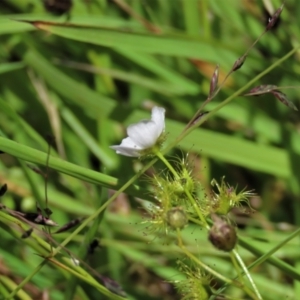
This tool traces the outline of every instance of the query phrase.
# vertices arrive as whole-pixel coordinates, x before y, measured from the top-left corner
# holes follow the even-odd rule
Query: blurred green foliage
[[[34,211],[37,202],[45,202],[43,177],[31,171],[26,164],[46,165],[47,147],[46,134],[54,135],[56,143],[52,148],[49,162],[48,191],[49,204],[56,222],[63,224],[74,218],[90,216],[108,199],[112,189],[116,190],[136,173],[143,162],[117,156],[108,146],[120,143],[129,124],[148,118],[151,106],[158,105],[166,108],[166,129],[169,141],[175,139],[207,97],[211,77],[216,65],[220,65],[220,82],[230,70],[234,62],[243,55],[265,28],[269,16],[267,12],[280,6],[281,1],[219,0],[85,0],[74,0],[71,8],[60,16],[46,9],[42,0],[1,0],[0,7],[0,149],[6,153],[0,155],[0,184],[8,183],[8,191],[0,202],[13,210]],[[280,244],[300,222],[299,191],[300,167],[299,113],[290,109],[268,94],[257,97],[238,96],[185,138],[169,155],[176,155],[188,151],[193,159],[197,177],[208,192],[211,188],[210,181],[225,175],[230,185],[254,189],[261,197],[253,197],[250,204],[257,210],[256,214],[236,214],[235,219],[240,228],[241,242],[239,252],[247,265],[274,247]],[[118,282],[131,299],[180,299],[170,282],[182,278],[176,267],[176,258],[180,255],[171,235],[167,241],[153,237],[141,223],[143,216],[141,199],[152,201],[148,182],[142,178],[127,190],[127,195],[122,195],[87,229],[76,236],[66,247],[74,253],[83,253],[91,239],[100,237],[101,245],[87,261],[90,266]],[[243,67],[229,78],[219,94],[204,109],[210,111],[216,108],[221,102],[299,45],[299,25],[300,1],[287,0],[278,26],[262,37],[250,52]],[[1,230],[0,267],[0,294],[6,297],[26,276],[30,276],[42,260],[37,254],[43,251],[36,246],[43,241],[32,239],[21,240],[20,226],[2,213],[0,217]],[[19,299],[40,299],[49,292],[49,299],[100,299],[117,297],[98,286],[71,277],[70,272],[47,262],[20,291]],[[291,265],[291,269],[277,262],[275,267],[265,262],[251,273],[264,299],[296,299],[300,292],[299,241],[295,238],[274,255]],[[230,277],[234,276],[228,256],[213,249],[207,238],[207,233],[190,224],[183,232],[183,238],[192,253],[203,258],[207,264]],[[264,84],[294,87],[282,90],[298,108],[300,103],[298,93],[300,68],[298,51],[254,83],[253,87]],[[225,293],[229,298],[243,299],[242,290],[230,286]],[[54,236],[61,243],[68,233]],[[222,287],[221,283],[216,282],[214,288]]]

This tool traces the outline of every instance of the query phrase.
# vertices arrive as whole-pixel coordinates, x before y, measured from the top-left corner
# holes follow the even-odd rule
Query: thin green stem
[[[243,282],[243,278],[242,273],[240,270],[240,266],[239,266],[236,258],[235,257],[235,256],[231,250],[230,255],[233,265],[234,266],[237,273],[236,279],[237,278],[239,278],[240,282]]]
[[[229,72],[227,74],[222,82],[214,92],[210,95],[208,97],[205,101],[197,111],[194,115],[190,121],[185,127],[183,131],[184,133],[185,131],[185,130],[189,128],[192,123],[197,117],[202,110],[206,105],[209,102],[218,94],[231,74],[235,72],[237,70],[242,66],[242,63],[238,69],[235,69],[235,65],[237,61],[237,59]],[[238,60],[243,58],[243,62],[244,62],[248,55],[248,54],[250,51],[257,43],[268,31],[266,28],[265,29],[253,43],[246,51]]]
[[[243,289],[248,295],[252,297],[252,299],[258,300],[258,299],[254,293],[253,294],[252,290],[245,285],[241,270],[236,258],[232,251],[231,250],[230,254],[232,262],[236,270],[238,275],[236,275],[238,276],[234,279],[239,278],[239,280],[242,284],[243,285]]]
[[[0,288],[1,286],[4,288],[4,286],[10,291],[14,290],[16,286],[16,285],[15,281],[10,278],[6,275],[1,274],[0,279]],[[24,290],[20,290],[17,295],[18,299],[21,300],[32,300],[32,297],[27,294]],[[3,289],[1,290],[0,291],[1,299],[5,299],[9,296],[9,292],[5,289]],[[2,285],[3,283],[3,287]]]
[[[211,229],[210,228],[205,218],[201,212],[197,203],[193,196],[191,195],[189,191],[184,188],[184,190],[190,201],[192,202],[193,206],[195,209],[202,223],[207,230]]]
[[[243,261],[238,253],[234,248],[232,251],[232,253],[235,257],[239,263],[250,283],[257,297],[256,298],[260,300],[262,300],[262,298],[251,276],[248,270]]]
[[[201,212],[198,205],[196,201],[189,191],[184,186],[184,191],[187,196],[192,204],[200,219],[203,225],[208,229],[209,229],[209,226],[205,218]],[[160,151],[158,151],[157,150],[156,155],[168,168],[173,174],[176,179],[179,180],[180,178],[178,174],[169,162],[168,162]]]
[[[179,228],[177,228],[176,233],[177,233],[178,243],[179,247],[182,248],[183,246],[182,237],[181,236],[181,232]]]
[[[259,74],[238,90],[226,99],[220,103],[217,107],[201,118],[197,121],[191,126],[185,130],[172,142],[163,150],[163,154],[167,152],[179,143],[185,137],[193,130],[202,124],[209,118],[212,116],[223,107],[229,103],[234,99],[239,96],[252,85],[261,78],[283,62],[295,53],[300,49],[300,47],[295,47],[285,55]],[[193,119],[192,117],[192,121],[197,115],[197,113]]]
[[[240,284],[237,283],[237,281],[233,281],[230,279],[224,276],[212,269],[208,266],[202,262],[195,256],[186,249],[184,245],[181,245],[180,250],[193,261],[209,273],[213,275],[214,277],[218,278],[222,281],[227,283],[228,284],[232,284],[237,286],[240,287]]]
[[[48,146],[47,154],[46,165],[46,170],[44,178],[45,179],[45,183],[44,190],[45,196],[46,208],[48,208],[48,197],[47,193],[48,185],[48,181],[49,165],[50,155],[51,145],[49,141]],[[48,216],[48,211],[47,214]]]
[[[160,151],[156,151],[156,153],[155,153],[158,158],[164,163],[174,176],[174,177],[176,180],[180,180],[180,177],[176,171],[170,163],[165,158]]]
[[[152,162],[150,162],[138,173],[129,180],[117,191],[116,191],[114,195],[110,198],[89,217],[83,221],[83,223],[68,236],[56,249],[53,253],[53,257],[54,256],[64,247],[71,241],[74,236],[75,236],[93,220],[113,201],[123,192],[139,178],[152,164]]]
[[[239,237],[239,242],[242,246],[243,248],[247,249],[256,255],[262,254],[261,255],[261,256],[247,267],[248,271],[249,270],[261,264],[265,261],[267,261],[280,269],[288,274],[293,278],[300,281],[299,274],[294,272],[296,271],[291,269],[290,265],[284,264],[281,260],[277,260],[277,258],[272,257],[272,253],[273,254],[291,240],[296,237],[299,236],[300,232],[300,228],[299,228],[295,231],[288,237],[270,250],[266,253],[258,249],[254,246],[252,246],[249,242],[245,241],[242,237]],[[218,294],[220,294],[224,291],[228,284],[225,284],[223,287],[218,290]],[[198,224],[199,222],[198,220],[193,218],[189,218],[189,220],[193,221],[193,222]],[[242,272],[243,276],[244,272]]]
[[[210,267],[203,263],[195,256],[187,250],[183,244],[181,237],[181,233],[180,230],[177,230],[178,244],[178,245],[184,254],[206,271],[211,274],[215,277],[226,283],[226,285],[230,285],[228,284],[234,285],[244,290],[244,292],[254,299],[258,299],[251,289],[249,289],[246,285],[235,280],[232,280],[224,276],[212,269]]]
[[[139,177],[153,164],[158,160],[154,159],[142,168],[142,170],[134,176],[117,191],[116,192],[113,196],[94,213],[89,217],[83,221],[81,225],[76,229],[60,244],[58,246],[51,254],[50,257],[53,257],[63,249],[80,231],[88,225],[88,223],[95,219],[104,209],[124,191]],[[36,268],[40,268],[37,270],[35,270],[30,274],[20,283],[16,289],[16,291],[17,291],[25,285],[41,268],[47,261],[48,257],[47,259],[46,257],[42,264],[41,264]]]
[[[278,244],[263,255],[255,261],[248,266],[248,269],[250,269],[261,264],[265,261],[269,259],[272,255],[286,244],[291,240],[299,236],[300,232],[300,228],[299,228],[296,230],[289,236]],[[287,269],[286,272],[288,272]]]
[[[33,276],[36,275],[47,262],[47,260],[44,260],[36,267],[34,271],[29,274],[12,292],[6,299],[8,300],[10,299],[14,299],[15,295],[17,294],[19,290],[23,288],[26,283],[30,281]]]

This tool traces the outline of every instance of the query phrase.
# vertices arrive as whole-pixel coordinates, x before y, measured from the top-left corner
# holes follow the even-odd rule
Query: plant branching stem
[[[192,204],[200,219],[204,226],[208,229],[209,229],[209,225],[207,223],[205,218],[201,212],[198,205],[196,201],[189,191],[184,186],[184,191],[187,196]],[[161,152],[157,151],[156,154],[159,159],[165,164],[172,173],[177,181],[178,180],[181,179],[176,171],[169,162],[165,158],[162,154]]]

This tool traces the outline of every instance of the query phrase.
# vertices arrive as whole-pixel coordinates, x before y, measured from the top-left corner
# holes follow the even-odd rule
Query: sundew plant
[[[300,2],[296,0],[225,0],[3,0],[0,4],[0,197],[0,299],[67,299],[192,299],[300,299],[299,235],[300,231],[299,104]]]

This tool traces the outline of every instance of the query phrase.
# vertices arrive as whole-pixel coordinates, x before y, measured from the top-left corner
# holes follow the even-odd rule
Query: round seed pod
[[[235,228],[221,219],[218,219],[214,224],[211,229],[210,229],[208,238],[213,245],[218,249],[226,252],[230,251],[235,247],[237,240],[237,236]]]
[[[188,222],[188,219],[185,213],[181,208],[177,207],[171,209],[167,212],[166,217],[168,225],[174,229],[180,229],[184,227]]]

